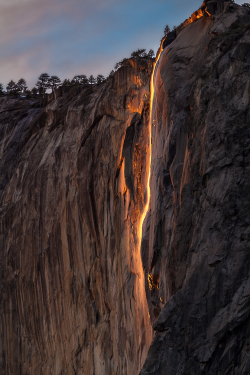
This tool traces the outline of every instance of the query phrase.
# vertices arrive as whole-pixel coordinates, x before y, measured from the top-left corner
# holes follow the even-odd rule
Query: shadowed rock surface
[[[212,374],[250,374],[249,338],[250,334],[250,239],[249,235],[250,223],[249,213],[250,209],[250,127],[249,87],[250,81],[250,28],[248,11],[243,7],[226,2],[224,12],[215,17],[203,17],[186,27],[163,55],[156,78],[153,119],[152,144],[151,210],[144,229],[143,254],[147,253],[148,261],[145,266],[152,275],[157,275],[159,286],[148,292],[148,296],[151,319],[156,333],[141,375]]]

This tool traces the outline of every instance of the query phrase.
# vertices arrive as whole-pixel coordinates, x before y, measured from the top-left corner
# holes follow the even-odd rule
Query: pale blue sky
[[[98,0],[0,0],[0,82],[5,85],[12,79],[16,81],[21,78],[26,78],[29,88],[33,87],[41,73],[46,72],[51,75],[58,75],[61,79],[70,78],[77,74],[95,75],[99,74],[108,75],[117,61],[129,56],[131,52],[138,48],[152,49],[157,50],[166,24],[172,27],[179,24],[191,15],[191,13],[200,7],[202,1],[198,0]],[[237,3],[244,3],[244,0]]]

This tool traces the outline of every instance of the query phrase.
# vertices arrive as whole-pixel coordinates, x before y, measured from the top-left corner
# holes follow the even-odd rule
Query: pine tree
[[[35,86],[34,89],[33,87],[31,91],[32,95],[36,96],[38,92],[38,90]]]
[[[75,84],[80,84],[80,75],[75,75],[77,76],[74,76],[71,82]]]
[[[131,53],[131,58],[142,58],[147,56],[146,49],[139,49]]]
[[[4,90],[3,85],[3,84],[0,83],[0,94],[3,94],[3,88]]]
[[[27,89],[27,84],[25,79],[21,78],[21,80],[20,78],[17,84],[17,88],[19,92],[24,93]]]
[[[79,80],[81,84],[88,84],[89,82],[89,81],[86,75],[79,75]]]
[[[151,49],[150,49],[148,53],[148,57],[151,58],[153,58],[155,55],[154,51]]]
[[[78,75],[74,76],[74,77],[72,81],[75,84],[88,84],[89,82],[88,77],[87,79],[86,75]]]
[[[119,62],[115,64],[114,69],[117,70],[120,68],[121,64],[120,62]]]
[[[98,75],[97,78],[97,82],[98,84],[102,83],[105,79],[106,78],[102,75]]]
[[[31,91],[30,90],[26,90],[26,99],[31,99],[32,95],[31,97]]]
[[[17,89],[17,85],[12,79],[7,85],[6,89],[8,93],[12,94],[16,92],[18,88]]]
[[[44,73],[40,75],[36,84],[37,88],[38,86],[39,93],[43,93],[43,99],[45,94],[45,93],[47,89],[48,87],[49,89],[49,80],[50,76],[46,73]]]
[[[88,80],[91,85],[95,84],[96,82],[96,78],[92,75],[90,75],[89,80]]]
[[[130,59],[127,58],[125,58],[120,61],[121,62],[116,63],[114,67],[115,71],[117,70],[125,63]]]
[[[63,80],[62,86],[69,86],[71,83],[72,82],[68,79],[64,79],[64,82]]]
[[[168,25],[167,24],[164,30],[164,35],[167,35],[170,31],[170,29]]]
[[[51,76],[48,80],[48,88],[49,86],[52,90],[52,93],[61,83],[61,81],[59,77],[57,76]]]
[[[39,95],[43,95],[43,87],[38,87],[38,91]]]

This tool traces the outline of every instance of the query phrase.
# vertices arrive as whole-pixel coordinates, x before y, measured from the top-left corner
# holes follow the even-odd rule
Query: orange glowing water
[[[142,262],[141,252],[142,232],[143,223],[145,219],[149,209],[150,201],[150,188],[151,166],[151,153],[152,149],[151,142],[152,112],[153,105],[154,91],[154,76],[156,65],[162,51],[162,47],[157,56],[156,62],[154,63],[153,72],[151,78],[151,94],[149,126],[148,125],[149,132],[148,136],[149,136],[147,156],[146,171],[146,199],[145,205],[137,226],[137,241],[138,239],[137,256],[133,259],[136,259],[136,272],[138,276],[137,281],[137,288],[138,307],[139,307],[137,312],[138,316],[138,326],[142,327],[142,321],[141,317],[144,316],[144,320],[143,329],[146,335],[145,339],[146,343],[143,353],[141,357],[142,365],[146,359],[147,352],[150,344],[152,340],[153,336],[152,326],[151,326],[149,313],[145,287],[145,277]],[[138,340],[142,341],[142,338]]]
[[[152,112],[153,108],[154,92],[155,92],[154,87],[154,80],[155,68],[163,50],[163,41],[164,43],[163,39],[160,47],[158,51],[156,59],[154,63],[153,70],[151,77],[150,92],[151,93],[150,98],[150,108],[149,139],[149,161],[147,166],[148,168],[147,175],[148,173],[147,188],[146,187],[147,194],[147,198],[143,213],[140,222],[139,227],[139,231],[138,235],[139,239],[139,243],[141,244],[142,238],[142,230],[143,224],[149,209],[150,199],[150,189],[151,167],[151,161],[152,147],[151,143],[152,131]]]

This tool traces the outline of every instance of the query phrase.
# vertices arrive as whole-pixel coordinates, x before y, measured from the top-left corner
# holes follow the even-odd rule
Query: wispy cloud
[[[202,0],[174,0],[136,0],[67,0],[0,0],[0,80],[5,86],[10,79],[17,80],[22,77],[26,79],[30,88],[34,86],[39,74],[46,71],[50,74],[57,74],[62,78],[67,77],[71,78],[76,74],[108,74],[115,62],[129,55],[135,48],[158,48],[164,27],[167,23],[172,26],[180,23],[201,5]]]

